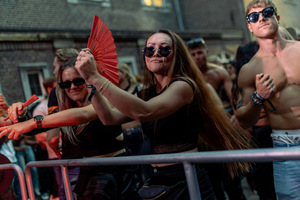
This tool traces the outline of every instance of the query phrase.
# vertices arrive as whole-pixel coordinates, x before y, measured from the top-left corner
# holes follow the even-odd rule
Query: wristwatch
[[[37,124],[37,128],[42,128],[42,122],[44,118],[45,117],[41,115],[38,115],[34,116],[34,119]]]

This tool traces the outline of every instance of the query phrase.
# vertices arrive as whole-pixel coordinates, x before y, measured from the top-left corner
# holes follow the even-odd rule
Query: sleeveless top
[[[125,148],[124,142],[122,141],[117,140],[116,137],[120,135],[122,132],[121,126],[119,125],[107,126],[103,125],[101,121],[97,119],[92,121],[76,136],[77,140],[75,140],[76,145],[77,144],[81,151],[84,157],[89,157],[101,155],[115,152],[123,148]]]
[[[198,133],[201,127],[201,117],[198,104],[196,95],[195,95],[192,103],[185,105],[172,114],[163,118],[153,121],[143,122],[142,127],[143,133],[147,135],[151,142],[151,149],[152,153],[173,153],[185,151],[193,149],[197,147],[198,143]],[[159,95],[165,91],[166,87],[159,93],[156,92],[156,84],[146,89],[146,96],[144,100],[147,101]],[[176,81],[184,81],[188,83],[194,90],[194,86],[189,81],[182,79],[178,78],[171,81],[169,85],[170,85]],[[141,91],[137,94],[141,99]]]

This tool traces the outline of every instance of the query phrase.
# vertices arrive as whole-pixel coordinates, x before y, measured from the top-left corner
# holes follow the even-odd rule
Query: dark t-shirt
[[[82,158],[83,156],[83,154],[79,147],[71,142],[69,140],[62,131],[62,154],[61,158],[63,159],[67,159]],[[58,103],[56,95],[56,88],[53,88],[50,93],[48,103],[48,115],[58,112]]]

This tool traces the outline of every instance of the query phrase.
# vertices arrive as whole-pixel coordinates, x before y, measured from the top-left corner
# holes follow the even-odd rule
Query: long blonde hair
[[[207,119],[204,121],[199,121],[199,124],[203,124],[201,130],[198,135],[199,140],[214,150],[230,150],[251,148],[248,138],[236,127],[231,124],[229,115],[227,115],[223,108],[219,106],[209,90],[203,75],[190,54],[185,42],[175,33],[169,30],[158,30],[160,31],[150,34],[152,35],[156,33],[162,33],[166,34],[172,39],[174,54],[168,76],[170,81],[175,78],[180,77],[186,79],[194,85],[195,91],[194,97],[198,97],[198,102],[202,120]],[[155,78],[152,72],[147,69],[145,58],[144,56],[142,59],[144,67],[143,71],[144,77],[144,87],[155,84]],[[239,167],[244,172],[248,171],[249,165],[248,163],[239,163],[228,163],[228,166],[232,175],[237,174]],[[142,95],[143,99],[147,94],[145,92]]]
[[[58,103],[58,107],[59,111],[65,110],[73,108],[78,107],[75,101],[72,100],[67,94],[65,90],[59,87],[56,87],[56,92]],[[72,126],[62,127],[62,129],[66,135],[66,136],[73,144],[77,144],[74,142],[78,140],[77,139],[76,135],[78,135],[88,124],[89,123],[85,123],[83,124]],[[75,67],[76,58],[74,58],[68,61],[60,67],[57,76],[57,81],[58,83],[62,82],[62,74],[64,70],[68,68],[73,68],[76,72],[77,70]],[[88,103],[88,93],[86,90],[86,94],[82,101],[82,105],[87,105]]]

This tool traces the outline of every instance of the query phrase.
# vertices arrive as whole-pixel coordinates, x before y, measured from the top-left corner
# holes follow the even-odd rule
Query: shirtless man
[[[206,81],[211,84],[219,95],[223,86],[226,93],[226,95],[229,101],[231,101],[231,95],[232,81],[229,74],[226,70],[226,69],[222,67],[212,63],[207,62],[208,49],[207,48],[205,42],[202,38],[196,38],[198,39],[191,40],[186,43],[192,56],[194,60],[197,64],[204,76]],[[226,107],[229,105],[223,105]]]
[[[299,77],[300,73],[300,43],[295,41],[286,40],[281,37],[278,31],[280,17],[277,13],[277,8],[271,0],[254,0],[248,4],[246,12],[249,30],[257,37],[260,47],[250,62],[243,66],[240,72],[238,80],[238,84],[242,91],[239,97],[236,116],[240,123],[251,128],[259,118],[262,106],[266,111],[270,125],[273,130],[271,135],[274,147],[287,147],[294,148],[300,145],[300,85],[300,81]],[[277,199],[287,199],[291,200],[300,198],[300,161],[273,161],[274,171],[274,182]]]

